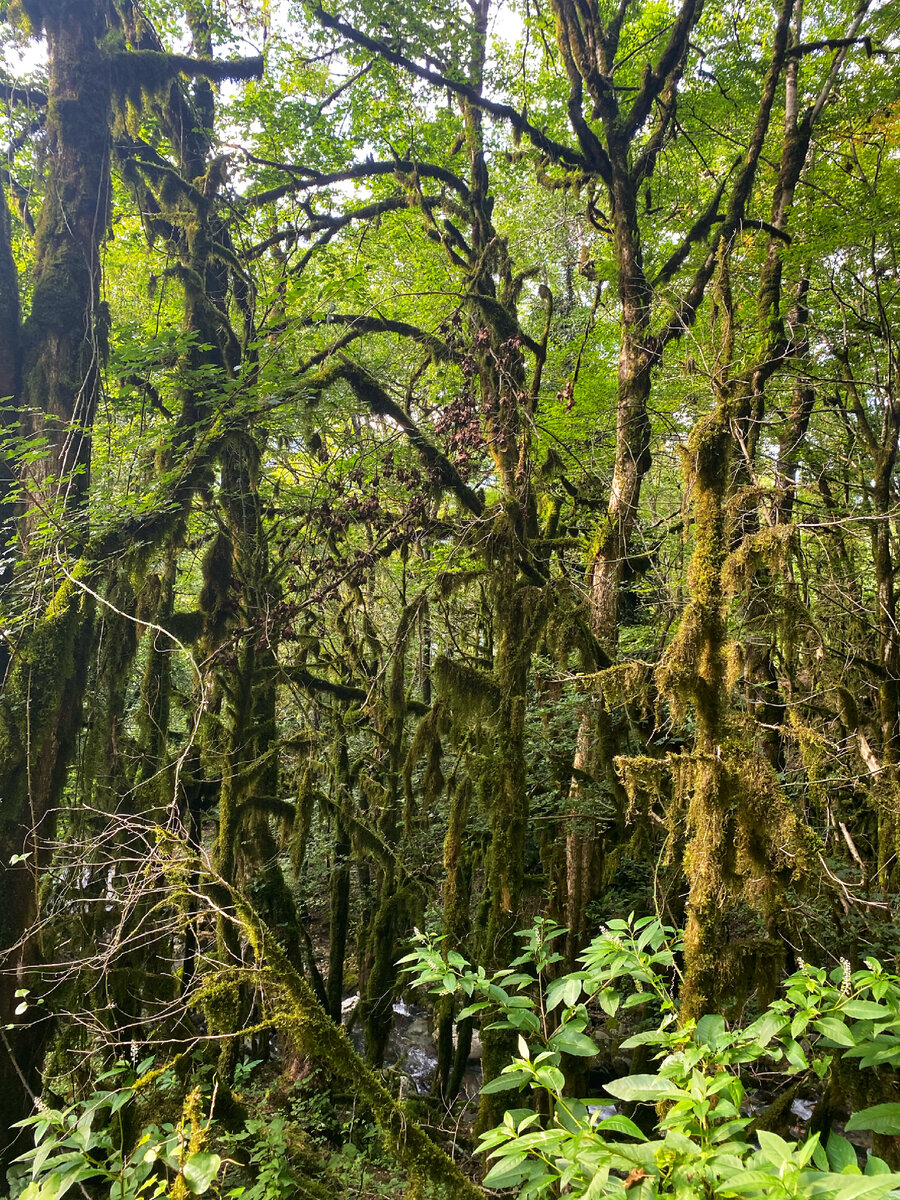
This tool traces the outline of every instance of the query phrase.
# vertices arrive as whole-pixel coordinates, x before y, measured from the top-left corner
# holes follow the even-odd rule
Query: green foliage
[[[20,1200],[58,1200],[72,1189],[89,1185],[90,1194],[115,1200],[149,1200],[169,1194],[204,1195],[213,1187],[223,1162],[219,1155],[189,1146],[195,1134],[171,1123],[145,1127],[135,1139],[131,1127],[135,1102],[142,1088],[141,1077],[151,1068],[153,1059],[147,1059],[134,1069],[120,1062],[97,1079],[103,1086],[84,1099],[58,1109],[42,1105],[37,1113],[17,1124],[32,1131],[35,1146],[16,1161],[26,1165],[32,1179],[20,1194]]]
[[[895,949],[900,808],[900,638],[897,634],[898,90],[895,5],[813,0],[776,11],[768,0],[512,5],[390,0],[217,0],[213,3],[0,0],[1,83],[7,129],[0,282],[2,492],[0,862],[5,897],[0,963],[11,982],[1,1019],[15,1045],[0,1063],[0,1111],[28,1112],[53,1027],[55,1080],[67,1074],[72,1036],[118,1045],[120,1024],[180,1040],[191,1012],[220,1043],[220,1096],[246,1082],[237,1035],[269,1018],[256,975],[280,955],[312,985],[289,1019],[372,1106],[416,1190],[422,1161],[451,1193],[468,1185],[314,1006],[313,992],[337,1017],[348,977],[358,980],[369,1055],[381,1059],[399,986],[393,964],[421,911],[444,909],[447,943],[430,944],[420,980],[442,988],[440,1095],[448,1102],[464,1068],[471,1021],[482,1020],[488,1100],[530,1088],[548,1115],[514,1117],[489,1180],[501,1185],[525,1164],[578,1194],[582,1161],[599,1165],[589,1186],[645,1194],[707,1171],[715,1191],[780,1163],[783,1186],[832,1188],[820,1147],[785,1145],[736,1125],[750,1068],[833,1083],[838,1061],[874,1085],[855,1123],[889,1137],[891,1073],[899,1066],[894,978],[879,969],[798,972],[761,1020],[781,1022],[764,1044],[744,1026],[678,1023],[675,968],[691,958],[719,980],[723,1010],[763,986],[775,992],[785,942],[830,965],[835,945],[856,965]],[[40,1129],[38,1190],[94,1168],[87,1191],[215,1188],[209,1149],[161,1126],[144,1151],[104,1144],[136,1106],[99,1099],[79,1149],[80,1099]],[[302,1189],[294,1124],[340,1142],[341,1179],[368,1170],[320,1078],[282,1119],[252,1090],[250,1121],[230,1137],[246,1168],[232,1189],[260,1197]],[[588,1118],[566,1094],[594,1056],[597,1019],[640,1060],[613,1096],[664,1108],[653,1141]],[[209,862],[258,907],[280,945],[265,947],[177,865]],[[611,922],[571,972],[595,914],[683,910],[705,909],[685,947],[655,922]],[[234,55],[263,53],[266,78],[214,89]],[[509,970],[511,930],[546,904],[564,925],[537,925]],[[25,13],[46,36],[51,69],[24,67]],[[15,360],[21,316],[32,370]],[[550,1138],[544,1165],[523,1138]],[[833,1135],[824,1153],[856,1167]],[[697,1013],[717,991],[695,988]]]
[[[559,959],[549,944],[564,931],[544,920],[521,933],[527,948],[511,967],[487,976],[482,968],[471,969],[458,953],[443,951],[441,940],[420,935],[420,944],[404,961],[414,983],[438,994],[462,994],[473,1000],[458,1017],[477,1015],[518,1033],[518,1054],[483,1090],[489,1093],[529,1090],[538,1109],[509,1109],[500,1125],[482,1135],[480,1149],[494,1162],[484,1180],[486,1187],[514,1187],[522,1200],[554,1195],[559,1187],[569,1196],[593,1199],[603,1196],[678,1197],[805,1197],[835,1200],[900,1195],[900,1177],[870,1153],[861,1171],[852,1143],[829,1130],[794,1143],[755,1125],[745,1111],[747,1071],[759,1063],[788,1077],[805,1071],[825,1079],[837,1059],[858,1060],[862,1069],[897,1061],[900,1054],[900,978],[885,971],[874,958],[854,973],[848,963],[829,972],[805,965],[786,980],[783,992],[755,1021],[731,1026],[718,1014],[680,1024],[675,989],[681,946],[673,931],[654,918],[614,920],[582,955],[583,970],[554,978],[550,969]],[[652,1046],[659,1063],[656,1074],[634,1074],[606,1083],[603,1090],[626,1105],[656,1105],[658,1119],[651,1137],[622,1113],[603,1117],[597,1102],[571,1098],[566,1085],[567,1056],[590,1059],[600,1050],[588,1031],[598,1009],[609,1018],[634,1009],[644,1028],[620,1043],[623,1050]],[[900,1104],[886,1102],[853,1114],[846,1129],[900,1134]]]
[[[270,1120],[256,1119],[248,1120],[240,1132],[228,1135],[224,1143],[231,1150],[242,1147],[246,1152],[246,1166],[254,1181],[248,1186],[240,1185],[230,1188],[225,1194],[234,1200],[241,1196],[246,1200],[279,1200],[283,1197],[295,1194],[297,1187],[297,1179],[287,1160],[288,1140],[285,1134],[284,1117],[276,1117]]]

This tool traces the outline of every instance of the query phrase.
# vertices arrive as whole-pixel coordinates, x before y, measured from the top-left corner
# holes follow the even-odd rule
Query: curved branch
[[[334,325],[351,326],[349,336],[342,338],[340,344],[345,345],[359,337],[372,333],[390,333],[409,338],[426,348],[436,361],[456,361],[459,356],[445,341],[410,323],[386,318],[351,314],[331,314],[325,318],[305,317],[294,323],[297,327],[306,328]],[[298,375],[311,368],[315,363],[310,361]]]
[[[475,88],[440,73],[421,66],[408,57],[379,40],[372,38],[317,6],[314,13],[324,26],[340,33],[350,41],[365,48],[423,80],[450,91],[464,99],[473,106],[508,122],[520,134],[525,136],[553,162],[578,169],[588,169],[588,164],[582,155],[549,137],[511,106],[486,99]]]
[[[373,376],[341,353],[343,366],[338,369],[337,375],[345,380],[353,389],[357,396],[375,416],[387,417],[398,425],[418,452],[424,464],[436,474],[441,485],[454,493],[464,507],[475,516],[481,516],[485,507],[476,493],[464,482],[457,469],[443,453],[431,444],[403,408],[390,397]]]
[[[376,161],[371,158],[347,168],[332,172],[320,172],[305,166],[264,159],[246,152],[247,159],[256,164],[285,172],[293,177],[292,182],[246,198],[246,204],[254,206],[264,197],[277,199],[294,191],[325,187],[335,183],[401,174],[433,179],[444,183],[458,193],[467,204],[470,199],[470,190],[461,178],[449,170],[436,164],[419,162],[409,159],[397,159],[389,161]]]
[[[634,100],[631,109],[623,123],[625,139],[630,139],[641,127],[649,115],[653,104],[666,86],[671,76],[679,71],[688,47],[689,38],[698,17],[699,0],[684,0],[674,25],[670,39],[655,68],[648,68],[642,81],[641,90]]]

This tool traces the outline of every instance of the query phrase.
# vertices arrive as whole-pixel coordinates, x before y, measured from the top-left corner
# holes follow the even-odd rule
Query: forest
[[[897,0],[84,0],[0,0],[0,892],[0,1193],[14,1200],[361,1200],[865,1198],[900,1197],[900,11]]]

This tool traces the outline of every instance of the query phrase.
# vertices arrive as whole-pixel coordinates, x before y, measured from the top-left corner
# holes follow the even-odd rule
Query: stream
[[[429,1011],[424,1007],[399,999],[393,1004],[394,1022],[386,1052],[384,1066],[398,1072],[412,1083],[417,1094],[426,1094],[430,1089],[433,1074],[437,1064],[437,1048],[430,1021]],[[476,1033],[473,1039],[472,1049],[462,1084],[462,1093],[467,1097],[477,1096],[481,1086],[481,1044]],[[364,1033],[359,1024],[355,1022],[348,1032],[351,1041],[357,1052],[364,1055]],[[359,994],[344,998],[341,1009],[346,1020],[359,1002]]]

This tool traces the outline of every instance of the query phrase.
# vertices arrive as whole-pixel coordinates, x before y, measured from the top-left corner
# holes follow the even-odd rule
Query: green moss
[[[489,716],[497,712],[501,698],[497,679],[491,674],[478,668],[459,663],[443,655],[438,655],[433,665],[433,678],[438,691],[453,706],[454,716],[466,720],[473,720],[480,716]]]
[[[602,696],[607,708],[634,706],[641,715],[649,715],[652,678],[652,666],[648,663],[640,661],[633,661],[616,665],[581,677],[583,683],[595,686]]]

